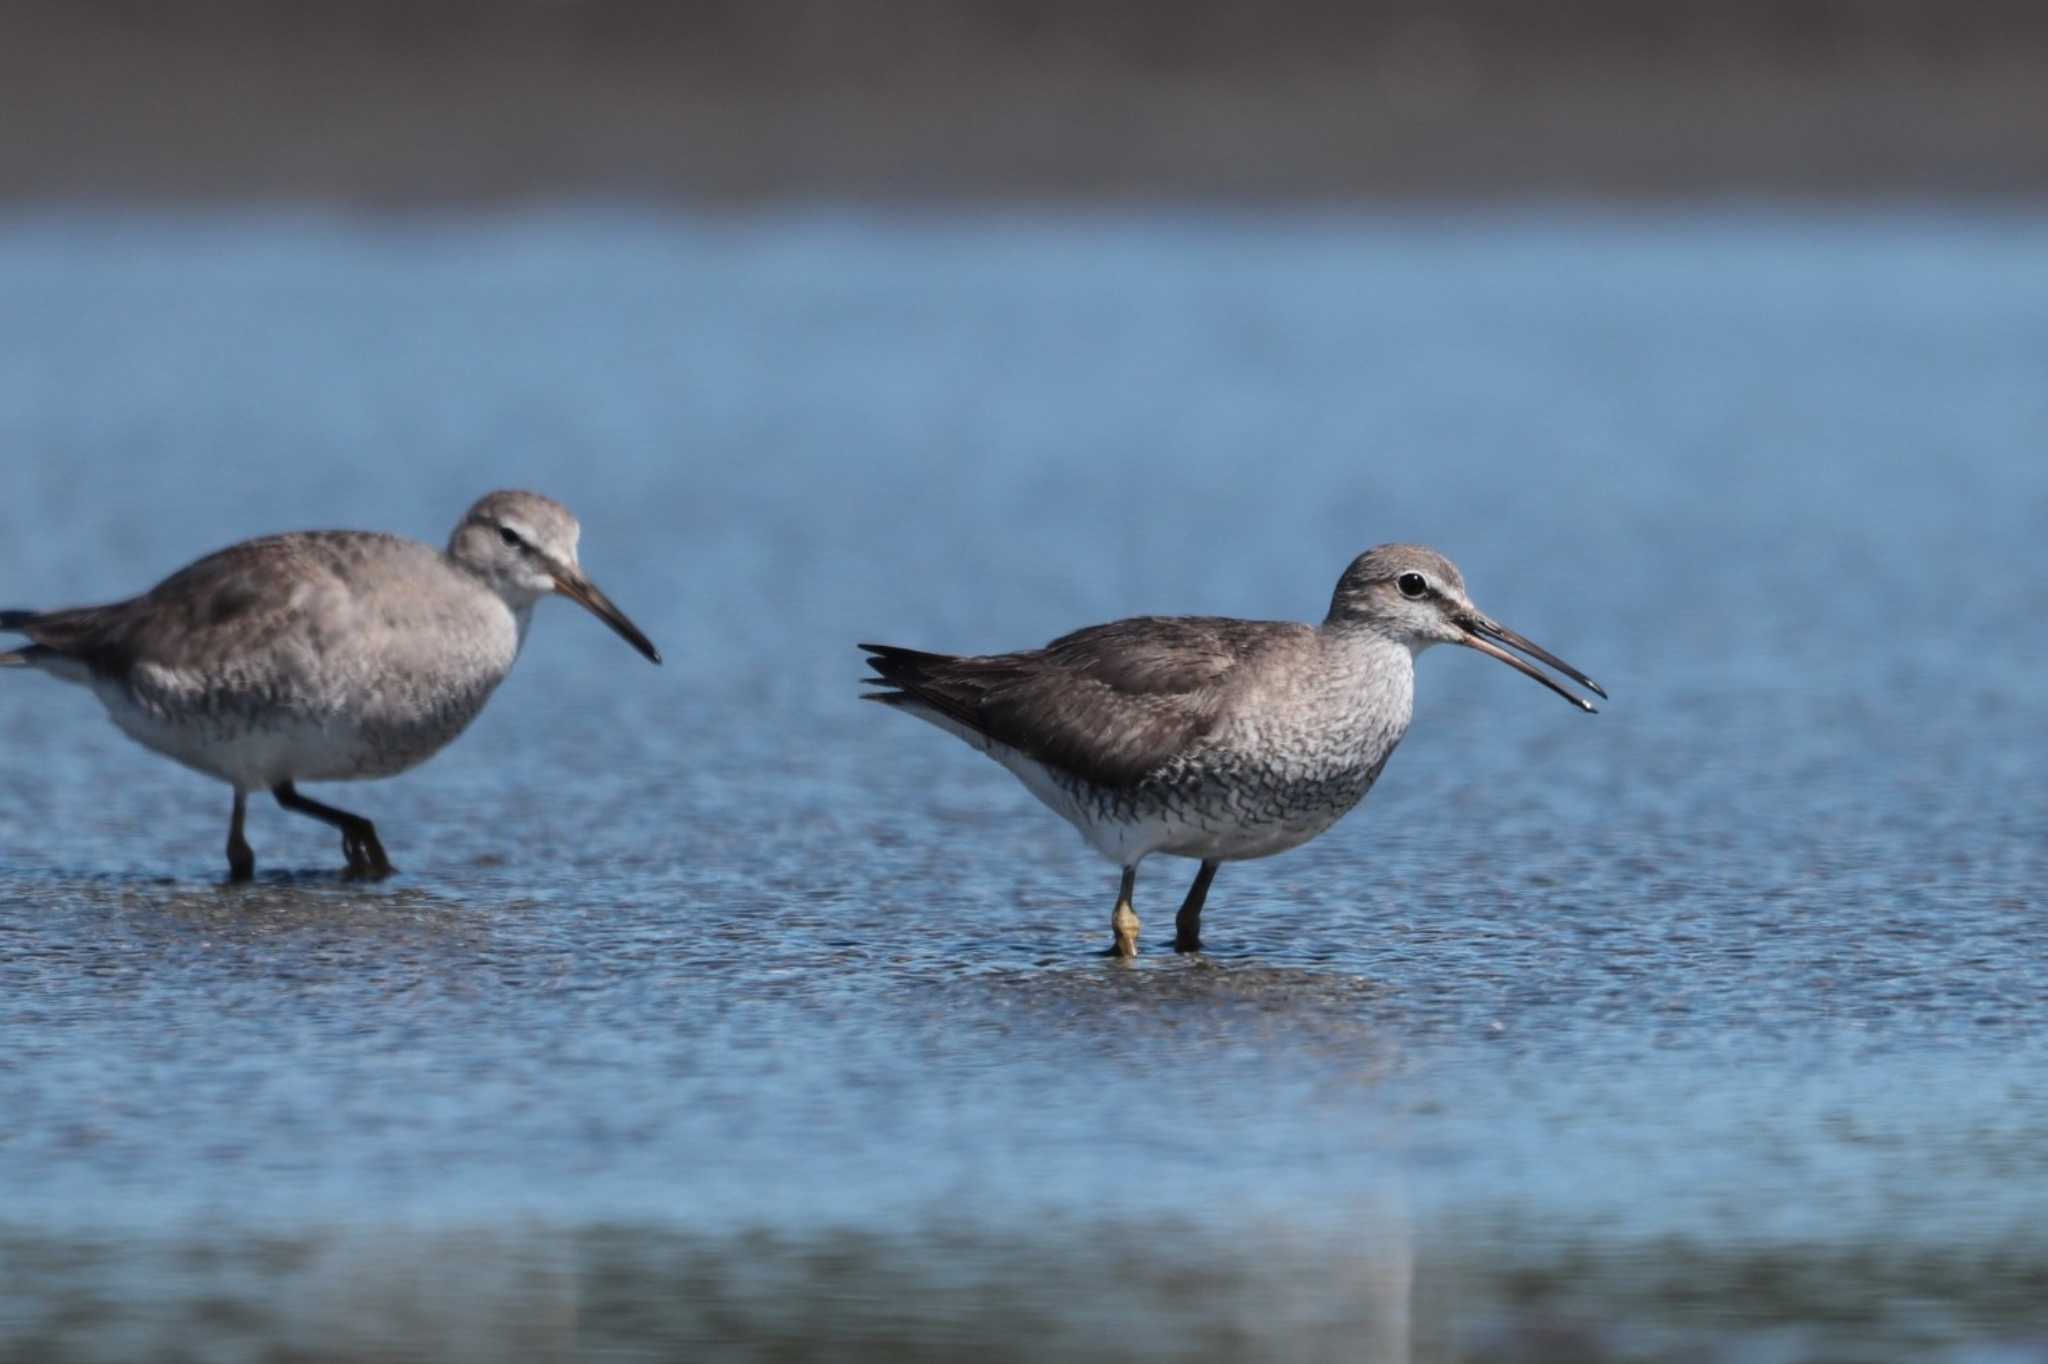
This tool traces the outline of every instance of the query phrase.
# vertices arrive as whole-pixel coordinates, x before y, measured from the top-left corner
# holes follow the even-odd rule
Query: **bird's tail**
[[[928,679],[933,666],[953,662],[952,656],[880,644],[863,643],[856,646],[868,655],[867,663],[876,675],[862,679],[863,685],[881,689],[863,694],[862,699],[897,705],[914,700],[916,692]]]
[[[27,630],[36,620],[39,613],[25,610],[0,610],[0,631],[18,632]],[[27,666],[29,662],[25,650],[0,651],[0,667]]]

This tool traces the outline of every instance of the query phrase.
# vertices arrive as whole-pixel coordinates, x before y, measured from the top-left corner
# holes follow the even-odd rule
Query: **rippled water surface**
[[[657,671],[568,604],[545,603],[522,665],[459,744],[402,779],[315,793],[377,819],[401,878],[346,885],[329,831],[259,804],[256,886],[222,886],[227,792],[127,744],[86,694],[22,673],[0,682],[0,1359],[575,1358],[2048,1359],[2048,688],[2048,218],[1893,214],[877,217],[814,212],[732,218],[586,214],[432,220],[42,216],[0,221],[0,606],[119,597],[239,535],[319,524],[391,528],[438,541],[477,492],[522,484],[560,495],[584,520],[583,564],[667,651]],[[1415,727],[1366,805],[1314,844],[1219,876],[1200,960],[1163,950],[1192,863],[1155,859],[1140,878],[1149,952],[1128,969],[1099,958],[1116,874],[1000,769],[935,730],[857,702],[857,638],[972,651],[1034,644],[1075,625],[1150,610],[1316,618],[1353,553],[1396,537],[1441,546],[1488,610],[1597,676],[1615,699],[1592,719],[1477,654],[1440,649],[1420,661]]]

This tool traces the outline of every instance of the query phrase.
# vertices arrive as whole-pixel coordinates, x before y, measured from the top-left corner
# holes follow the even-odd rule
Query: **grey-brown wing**
[[[960,657],[863,643],[876,676],[868,682],[891,690],[870,694],[870,699],[897,705],[920,701],[954,722],[1057,768],[1104,786],[1130,786],[1195,746],[1216,728],[1233,685],[1260,654],[1307,627],[1206,617],[1139,617],[1073,632],[1039,650],[999,655]]]
[[[360,560],[373,543],[392,538],[357,532],[321,532],[278,536],[239,543],[193,562],[141,596],[110,604],[40,613],[17,612],[0,615],[0,626],[26,634],[36,647],[79,661],[101,676],[126,678],[137,664],[146,661],[168,669],[209,669],[226,657],[250,658],[271,651],[286,634],[302,630],[309,612],[317,618],[324,595],[348,593],[347,565]]]

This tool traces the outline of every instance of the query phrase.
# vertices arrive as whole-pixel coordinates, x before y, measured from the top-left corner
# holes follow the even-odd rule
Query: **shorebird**
[[[308,799],[295,783],[393,776],[426,760],[464,730],[515,663],[539,598],[557,592],[587,607],[654,664],[662,660],[656,647],[583,573],[576,554],[581,527],[564,506],[537,493],[499,490],[477,500],[454,529],[445,552],[409,539],[373,532],[314,531],[250,539],[197,560],[142,595],[111,604],[46,612],[0,611],[0,629],[28,636],[29,646],[0,654],[0,666],[28,666],[92,690],[122,732],[152,750],[231,785],[234,793],[227,851],[231,880],[248,880],[256,863],[243,831],[248,793],[268,789],[280,805],[341,830],[347,876],[381,878],[394,872],[371,820]]]
[[[1176,950],[1200,951],[1200,915],[1219,863],[1268,856],[1296,847],[1328,829],[1368,793],[1411,722],[1414,657],[1435,643],[1463,644],[1510,665],[1591,714],[1595,707],[1508,649],[1539,661],[1600,696],[1607,694],[1581,672],[1485,615],[1471,602],[1458,569],[1443,555],[1419,545],[1389,544],[1367,550],[1344,570],[1322,625],[1207,617],[1137,617],[1075,631],[1037,650],[981,656],[959,656],[862,643],[874,674],[863,697],[904,711],[956,736],[999,762],[1123,871],[1111,919],[1113,956],[1135,956],[1141,924],[1132,901],[1138,864],[1153,852],[1198,859],[1201,864],[1176,918]]]

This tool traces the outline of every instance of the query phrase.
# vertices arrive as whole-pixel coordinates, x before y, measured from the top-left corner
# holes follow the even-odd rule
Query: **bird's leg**
[[[349,862],[344,874],[351,877],[378,879],[391,875],[395,870],[386,856],[371,820],[320,803],[298,793],[291,782],[287,781],[272,787],[272,794],[283,808],[307,815],[340,830],[343,836],[343,850]]]
[[[234,792],[230,829],[227,844],[227,855],[229,863],[229,879],[236,882],[251,880],[254,870],[254,855],[244,836],[246,808],[246,792],[237,787]]]
[[[1136,866],[1128,866],[1123,869],[1119,895],[1111,917],[1113,943],[1107,955],[1120,958],[1136,957],[1141,923],[1133,905],[1133,898],[1136,870]]]
[[[1201,914],[1208,891],[1219,865],[1216,860],[1202,860],[1198,872],[1176,917],[1175,951],[1182,954],[1201,951],[1200,932]]]

